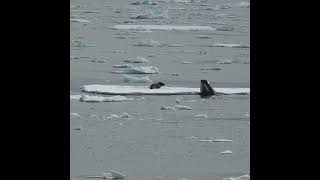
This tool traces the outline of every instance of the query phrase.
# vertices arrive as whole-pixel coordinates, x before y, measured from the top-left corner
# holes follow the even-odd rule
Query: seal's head
[[[164,86],[165,84],[161,82],[159,82],[158,83],[160,86]]]

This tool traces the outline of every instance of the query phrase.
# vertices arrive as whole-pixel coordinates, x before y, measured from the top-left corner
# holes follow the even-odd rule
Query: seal
[[[211,88],[210,84],[208,80],[201,80],[200,87],[200,97],[203,98],[208,98],[214,95],[216,95],[216,93],[212,87]]]
[[[159,82],[155,84],[151,84],[149,88],[152,89],[158,89],[165,85],[164,83],[160,82]]]

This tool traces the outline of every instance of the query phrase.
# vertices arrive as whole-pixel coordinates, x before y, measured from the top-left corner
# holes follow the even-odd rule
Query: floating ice
[[[183,61],[182,64],[192,64],[192,62],[188,61]]]
[[[155,41],[151,39],[145,39],[147,40],[143,40],[133,45],[135,46],[139,46],[152,47],[162,47],[166,44],[159,42]]]
[[[220,4],[219,6],[218,4],[215,8],[216,10],[221,9],[228,9],[232,7],[231,4]]]
[[[181,103],[182,100],[178,98],[176,98],[176,103]]]
[[[241,2],[236,5],[236,6],[244,8],[250,8],[250,2]]]
[[[244,175],[237,177],[224,178],[223,180],[250,180],[250,175],[246,174],[247,175]]]
[[[232,154],[232,151],[228,150],[226,150],[222,152],[219,153],[222,154]]]
[[[114,68],[129,68],[133,67],[133,65],[127,64],[123,64],[121,65],[113,65]]]
[[[83,19],[70,18],[70,22],[81,23],[90,23],[91,21]]]
[[[192,107],[188,106],[179,105],[175,105],[175,108],[179,110],[192,110]]]
[[[219,59],[218,64],[232,64],[232,61],[230,60],[220,60]]]
[[[195,115],[195,117],[206,118],[208,118],[207,114],[199,114]]]
[[[213,31],[217,29],[209,26],[187,26],[179,25],[181,26],[176,25],[172,26],[174,25],[116,25],[110,28],[116,29],[131,30],[129,29],[138,30],[144,29],[151,30],[170,30],[187,31]]]
[[[128,82],[141,83],[150,83],[153,81],[148,77],[146,76],[140,77],[125,75],[124,76],[124,82]]]
[[[73,117],[80,117],[80,114],[76,113],[70,113],[70,116]]]
[[[123,61],[125,62],[134,63],[147,63],[150,61],[148,59],[141,57],[136,57],[134,58],[129,59]]]
[[[124,179],[126,177],[123,173],[113,170],[109,170],[109,172],[102,172],[101,175],[93,176],[86,176],[86,178],[99,178],[104,179],[117,180]]]
[[[96,96],[82,95],[80,99],[78,99],[82,102],[88,102],[92,103],[99,102],[117,102],[130,101],[135,99],[132,98],[128,98],[124,96],[114,96],[110,97]]]
[[[129,118],[131,116],[127,113],[125,112],[119,116],[122,118]]]
[[[70,100],[80,100],[80,99],[82,95],[70,95]]]
[[[176,87],[172,87],[166,86],[162,87],[159,89],[149,89],[149,86],[133,86],[111,85],[85,85],[80,88],[84,92],[101,94],[110,95],[198,95],[200,92],[200,88]],[[245,95],[250,94],[250,88],[214,88],[218,95],[219,94],[243,94]]]
[[[212,47],[223,47],[238,48],[250,48],[250,45],[246,45],[236,44],[213,44],[209,46]]]
[[[156,7],[158,8],[146,7],[148,8],[144,8],[140,9],[138,14],[131,15],[130,18],[133,19],[164,19],[169,18],[168,13],[168,9],[162,8]]]

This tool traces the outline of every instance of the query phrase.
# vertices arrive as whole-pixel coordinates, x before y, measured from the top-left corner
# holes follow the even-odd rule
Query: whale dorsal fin
[[[201,80],[200,87],[200,94],[201,98],[212,97],[210,96],[216,95],[216,93],[212,87],[211,88],[210,84],[208,80]]]

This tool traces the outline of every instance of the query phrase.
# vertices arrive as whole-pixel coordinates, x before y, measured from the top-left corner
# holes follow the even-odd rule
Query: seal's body
[[[160,82],[158,82],[158,83],[150,85],[150,87],[148,88],[153,89],[158,89],[165,85],[164,83]]]
[[[211,88],[210,84],[208,80],[201,80],[200,87],[200,94],[201,98],[208,98],[214,95],[216,95],[216,93],[212,87]]]

